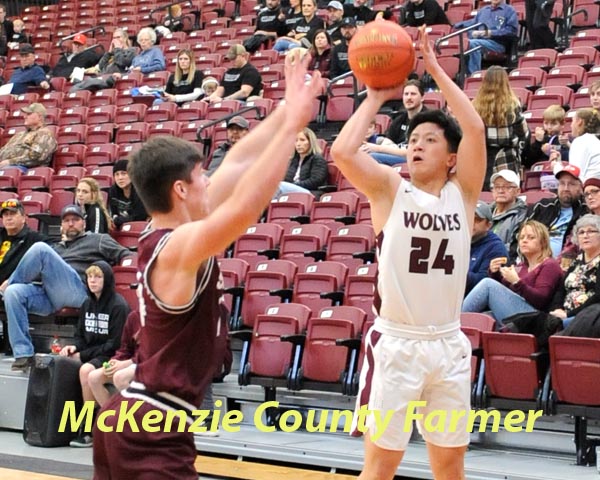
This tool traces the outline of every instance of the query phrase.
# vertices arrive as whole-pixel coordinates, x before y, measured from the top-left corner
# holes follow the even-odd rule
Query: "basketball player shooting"
[[[231,149],[223,163],[209,181],[202,167],[203,158],[192,144],[174,137],[156,137],[147,142],[130,160],[129,170],[134,185],[152,219],[152,228],[140,238],[138,266],[141,274],[140,320],[142,324],[138,366],[131,386],[110,399],[98,416],[99,420],[94,431],[94,480],[155,479],[196,480],[198,475],[194,467],[196,452],[193,436],[189,429],[179,432],[176,427],[168,428],[164,412],[187,411],[187,423],[192,424],[194,417],[192,412],[199,408],[205,391],[215,373],[215,343],[220,334],[219,325],[220,277],[214,256],[225,249],[258,218],[269,201],[286,171],[297,133],[307,125],[320,84],[319,73],[314,74],[311,82],[305,84],[307,57],[302,61],[293,53],[286,57],[285,73],[286,81],[285,103]],[[128,418],[136,421],[138,431],[127,421],[110,412],[122,412],[125,405],[129,410]],[[143,429],[142,420],[147,413],[153,416],[152,429]]]
[[[446,74],[438,63],[426,33],[422,27],[419,42],[425,67],[444,95],[460,126],[443,112],[438,110],[419,113],[409,124],[407,160],[411,181],[406,181],[390,167],[379,164],[359,148],[371,121],[386,101],[397,96],[399,89],[381,90],[368,89],[367,98],[346,124],[332,146],[332,157],[344,176],[370,200],[373,225],[378,238],[379,277],[376,320],[366,339],[365,365],[361,374],[357,409],[363,404],[383,415],[390,411],[395,412],[385,432],[377,432],[377,425],[372,414],[366,422],[364,467],[359,480],[392,479],[401,461],[411,435],[412,422],[405,423],[409,402],[419,400],[427,403],[419,412],[425,416],[435,410],[468,412],[470,408],[470,344],[460,330],[460,312],[468,267],[471,231],[476,203],[483,183],[486,155],[484,125],[465,94]],[[426,443],[435,480],[458,480],[464,478],[464,456],[469,439],[464,415],[454,430],[447,424],[440,431],[427,431],[417,422]],[[375,433],[383,433],[374,441],[369,437]]]

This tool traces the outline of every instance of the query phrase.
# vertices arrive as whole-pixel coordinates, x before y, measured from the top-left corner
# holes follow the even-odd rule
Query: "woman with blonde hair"
[[[95,233],[109,233],[109,230],[112,226],[112,222],[103,198],[101,194],[98,182],[94,178],[86,177],[80,180],[76,188],[75,197],[76,204],[80,206],[84,211],[86,224],[85,230]]]
[[[178,51],[175,72],[169,76],[165,89],[164,98],[166,100],[175,102],[179,104],[196,100],[203,94],[202,85],[204,75],[202,71],[196,69],[194,52],[190,49],[185,48]]]
[[[528,129],[526,121],[522,114],[521,103],[510,86],[507,73],[502,67],[492,66],[487,70],[482,83],[473,101],[473,106],[482,118],[486,127],[487,169],[483,189],[488,191],[492,174],[504,169],[508,169],[520,174],[521,164],[521,154],[528,136]]]
[[[297,134],[295,145],[295,150],[283,182],[281,182],[277,195],[294,192],[309,192],[319,196],[319,187],[326,184],[328,172],[327,167],[327,163],[323,156],[315,134],[310,128],[305,128]]]
[[[495,258],[490,262],[489,273],[489,278],[485,278],[474,287],[464,300],[462,308],[462,312],[481,312],[489,310],[500,326],[506,318],[519,313],[532,312],[538,310],[544,311],[548,310],[554,294],[562,280],[562,272],[559,262],[553,258],[548,230],[546,226],[534,220],[530,220],[523,223],[518,236],[519,251],[522,261],[518,266],[508,266],[506,257]]]

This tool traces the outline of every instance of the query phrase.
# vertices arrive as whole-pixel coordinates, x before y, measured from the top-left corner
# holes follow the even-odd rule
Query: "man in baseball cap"
[[[334,47],[332,51],[331,58],[330,79],[351,71],[348,61],[348,46],[350,41],[356,32],[356,20],[352,17],[346,17],[341,20],[339,28],[342,37],[341,42]]]
[[[509,252],[509,257],[515,260],[517,253],[517,244],[516,237],[519,229],[527,214],[527,206],[523,200],[519,197],[520,191],[520,176],[515,172],[508,169],[504,169],[492,175],[490,182],[490,187],[494,201],[491,207],[493,215],[492,220],[492,231],[501,238]]]
[[[583,191],[582,184],[579,178],[580,172],[579,168],[570,164],[566,165],[559,165],[554,173],[558,181],[557,197],[551,198],[543,198],[530,207],[530,213],[527,220],[536,220],[547,226],[549,230],[551,248],[554,256],[559,257],[571,233],[573,227],[580,216],[587,212],[583,200]]]
[[[29,105],[21,108],[23,115],[23,120],[26,130],[19,132],[11,137],[9,141],[0,150],[0,168],[5,167],[17,167],[24,171],[33,167],[45,165],[49,163],[52,155],[57,147],[57,142],[52,131],[46,127],[45,122],[46,109],[41,103],[33,103]]]
[[[81,219],[85,219],[85,215],[81,208],[78,205],[72,204],[64,207],[61,212],[61,220],[65,220],[66,217],[70,215],[74,215],[80,218]]]
[[[491,231],[492,221],[492,211],[489,205],[482,201],[478,201],[475,211],[471,242],[469,270],[467,276],[467,282],[465,295],[480,281],[488,276],[488,270],[491,259],[501,257],[509,257],[503,242],[498,236]]]
[[[22,94],[27,92],[28,87],[34,87],[38,86],[48,90],[50,86],[45,73],[42,67],[36,64],[35,51],[31,44],[20,44],[19,53],[20,66],[15,68],[8,82],[14,84],[10,93],[17,95]]]
[[[246,136],[249,131],[249,123],[247,119],[241,116],[234,116],[226,122],[227,128],[226,132],[227,134],[227,140],[217,147],[213,153],[212,157],[207,170],[207,175],[211,176],[220,165],[231,148],[235,144],[245,136]]]
[[[337,45],[342,42],[343,36],[341,30],[342,21],[344,14],[344,9],[342,3],[337,0],[331,0],[327,6],[327,16],[326,29],[332,40],[332,45]]]
[[[75,67],[85,69],[93,67],[98,63],[102,55],[93,48],[87,48],[87,36],[81,33],[77,33],[72,37],[71,48],[71,54],[62,55],[57,63],[51,70],[50,75],[54,77],[58,77],[71,78]]]

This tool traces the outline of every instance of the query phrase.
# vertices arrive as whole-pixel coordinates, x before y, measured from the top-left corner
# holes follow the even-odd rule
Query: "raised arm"
[[[458,148],[456,172],[456,178],[468,203],[474,207],[482,188],[486,165],[485,125],[469,99],[453,80],[449,77],[438,63],[424,26],[420,30],[420,49],[422,53],[425,67],[443,94],[446,101],[462,130],[462,140]]]
[[[375,231],[380,231],[386,217],[385,212],[379,212],[378,206],[380,202],[391,207],[397,186],[400,181],[400,176],[389,166],[379,164],[367,153],[360,149],[371,122],[385,101],[396,96],[398,88],[387,90],[374,90],[368,89],[367,97],[356,111],[346,123],[331,148],[331,154],[335,163],[346,178],[350,181],[352,185],[367,196],[371,202]]]

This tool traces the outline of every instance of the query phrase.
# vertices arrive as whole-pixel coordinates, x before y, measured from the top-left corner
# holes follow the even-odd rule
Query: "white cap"
[[[520,186],[520,178],[516,172],[506,169],[504,169],[494,174],[493,174],[490,180],[490,185],[494,186],[493,183],[497,178],[501,177],[510,183],[518,187]]]

